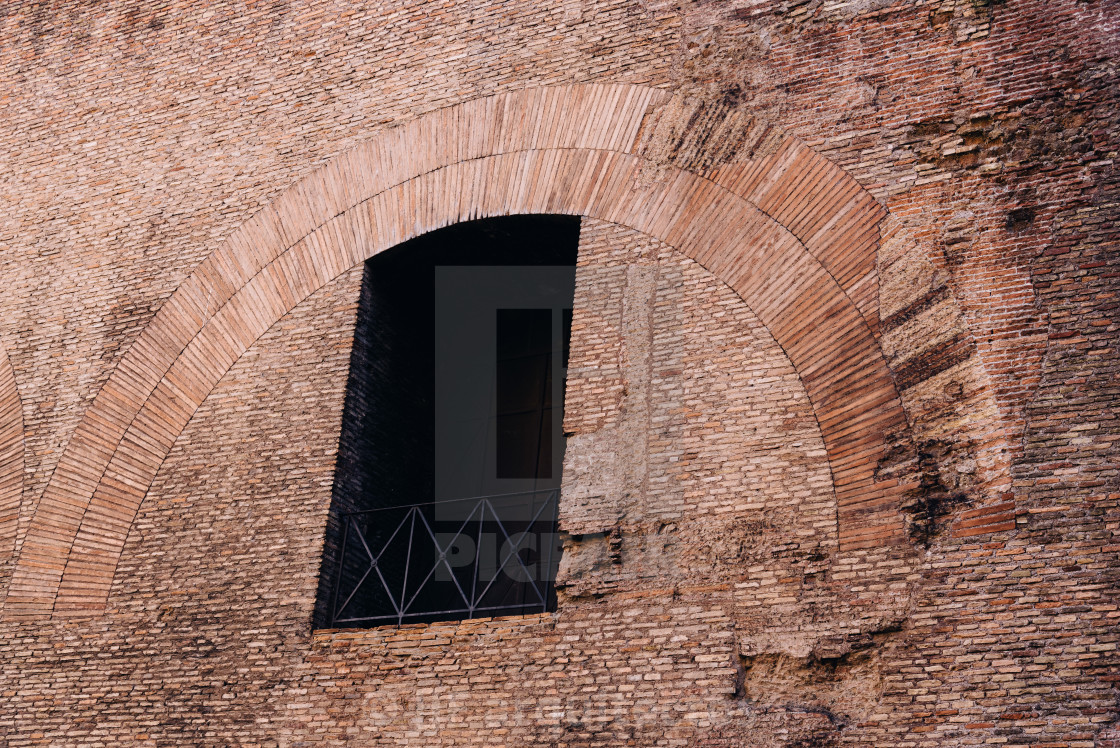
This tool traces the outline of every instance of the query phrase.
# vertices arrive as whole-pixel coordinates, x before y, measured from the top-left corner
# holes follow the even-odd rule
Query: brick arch
[[[13,369],[5,349],[0,345],[0,563],[8,560],[15,549],[18,521],[23,485],[24,457],[22,404],[17,387]]]
[[[13,619],[82,614],[103,609],[130,525],[159,467],[196,408],[240,355],[281,316],[323,285],[371,255],[423,233],[466,219],[520,213],[563,213],[601,218],[653,235],[698,261],[739,293],[781,344],[804,382],[824,437],[837,495],[842,550],[903,540],[896,482],[877,480],[875,468],[888,449],[888,433],[904,423],[900,402],[868,318],[876,316],[874,265],[881,208],[843,172],[792,138],[786,138],[769,157],[704,175],[644,160],[639,144],[647,115],[666,100],[664,92],[639,86],[589,85],[533,89],[471,101],[438,110],[380,134],[310,174],[236,230],[178,288],[127,353],[81,421],[40,502],[6,597],[4,616]]]

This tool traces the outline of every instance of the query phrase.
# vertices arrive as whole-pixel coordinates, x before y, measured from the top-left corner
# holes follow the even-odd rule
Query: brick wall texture
[[[572,0],[471,2],[8,0],[0,11],[0,746],[134,745],[1013,746],[1120,746],[1120,228],[1120,3],[1113,0]],[[560,512],[564,543],[555,613],[359,630],[313,628],[365,258],[461,219],[518,213],[562,213],[582,216],[565,418],[568,437]]]

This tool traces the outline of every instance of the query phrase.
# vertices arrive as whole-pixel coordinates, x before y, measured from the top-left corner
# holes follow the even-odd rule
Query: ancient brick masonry
[[[133,345],[77,427],[33,516],[5,600],[8,619],[77,614],[102,608],[132,519],[156,471],[196,408],[245,349],[288,309],[368,255],[457,220],[507,213],[570,213],[607,218],[666,239],[713,271],[753,305],[799,371],[821,428],[837,488],[840,546],[849,549],[902,542],[902,528],[897,513],[902,480],[876,470],[902,425],[901,406],[882,357],[849,284],[864,277],[874,246],[864,241],[882,215],[874,209],[850,210],[870,200],[857,185],[789,138],[780,158],[759,160],[738,171],[729,192],[686,172],[666,168],[663,180],[648,182],[639,177],[650,164],[632,156],[657,90],[631,86],[553,87],[482,99],[431,113],[343,155],[298,184],[230,237],[181,285]],[[850,224],[851,242],[822,242],[783,205],[789,200],[821,222]],[[832,185],[828,193],[813,189],[814,180]],[[758,207],[791,221],[788,228]]]
[[[23,419],[19,394],[11,365],[5,353],[0,350],[0,414],[0,471],[0,545],[3,549],[0,554],[6,563],[10,562],[16,535],[23,476]]]
[[[1120,502],[1118,196],[1120,7],[1112,0],[987,0],[469,3],[234,2],[148,4],[65,0],[0,6],[0,597],[0,745],[192,744],[635,745],[1111,746],[1120,743],[1117,641]],[[352,631],[311,630],[364,258],[450,221],[514,211],[583,215],[565,426],[570,433],[560,515],[566,538],[556,614]]]

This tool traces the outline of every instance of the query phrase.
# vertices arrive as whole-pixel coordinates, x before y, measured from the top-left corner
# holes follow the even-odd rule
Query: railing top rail
[[[360,515],[369,514],[397,509],[410,509],[418,507],[469,502],[477,502],[485,500],[491,500],[522,496],[532,496],[542,494],[555,494],[559,492],[560,488],[550,488],[516,492],[450,499],[442,499],[423,502],[419,502],[341,513],[341,517],[352,517]]]

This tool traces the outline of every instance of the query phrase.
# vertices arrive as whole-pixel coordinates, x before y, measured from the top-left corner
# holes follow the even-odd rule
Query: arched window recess
[[[538,214],[466,222],[427,234],[371,258],[365,267],[348,382],[331,512],[321,574],[317,624],[328,627],[360,627],[542,612],[555,609],[554,581],[560,553],[556,525],[564,449],[563,404],[580,219]]]

